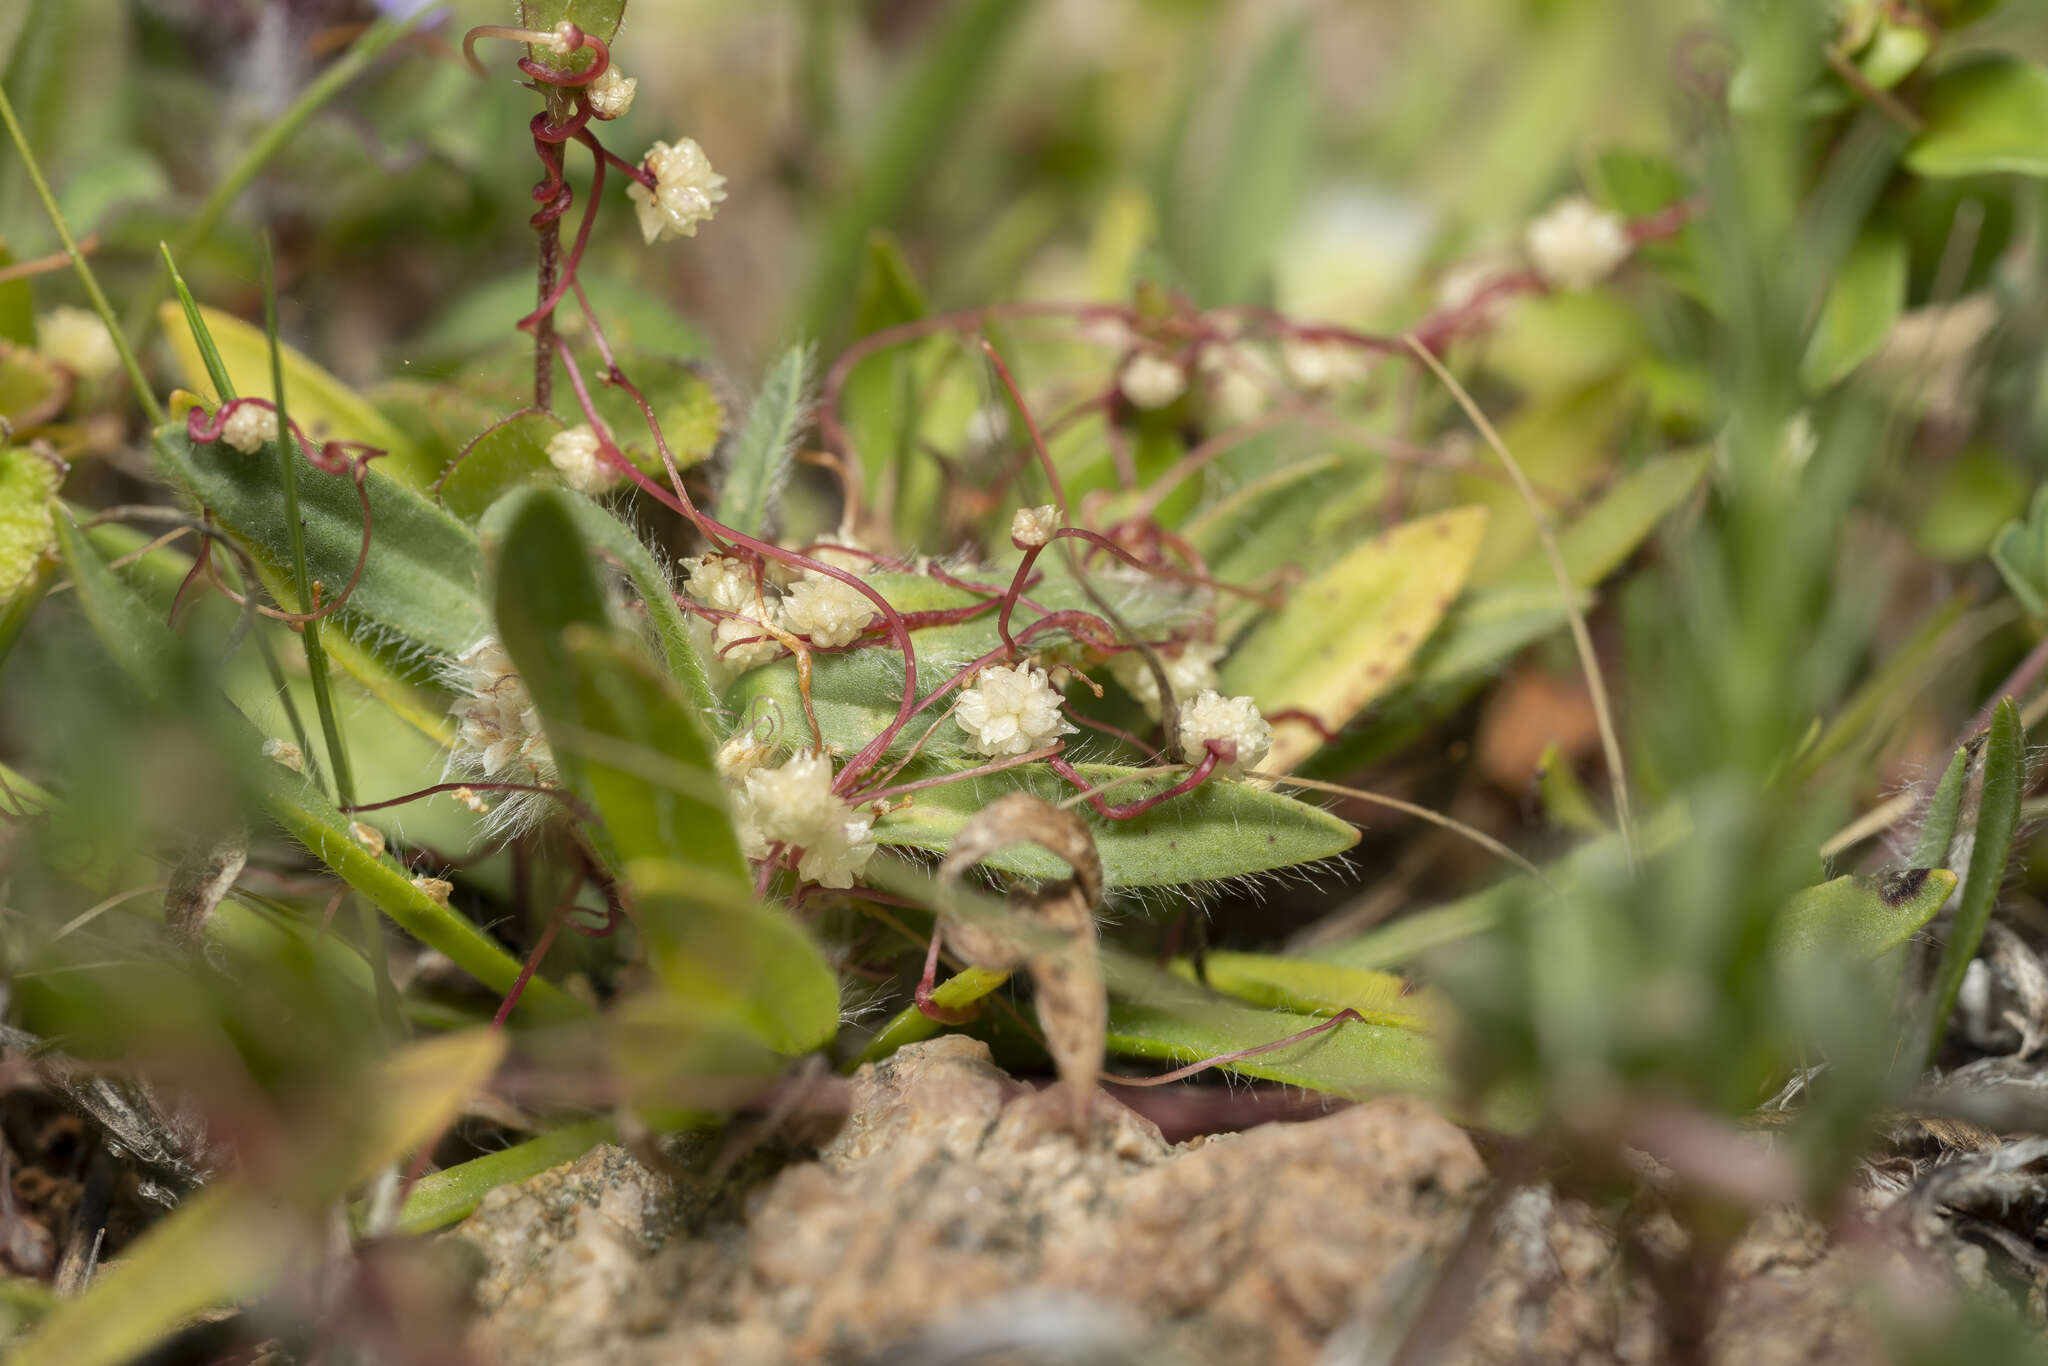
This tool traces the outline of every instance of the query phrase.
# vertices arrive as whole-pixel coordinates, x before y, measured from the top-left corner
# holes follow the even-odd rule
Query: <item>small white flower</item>
[[[638,83],[637,78],[626,78],[616,65],[609,67],[598,79],[584,88],[595,117],[608,120],[624,116],[631,109]]]
[[[1219,687],[1221,681],[1215,664],[1225,652],[1225,646],[1218,642],[1190,641],[1182,645],[1178,654],[1157,651],[1176,701]],[[1112,674],[1128,693],[1141,704],[1149,715],[1156,718],[1162,712],[1158,682],[1141,653],[1134,649],[1112,655],[1109,661]]]
[[[720,611],[755,614],[761,610],[757,594],[756,578],[753,566],[739,557],[708,554],[690,560],[684,588],[691,597],[706,606]],[[772,597],[764,599],[772,603]]]
[[[729,784],[738,785],[750,774],[762,768],[775,751],[773,746],[760,740],[752,728],[738,732],[721,745],[714,757],[715,766],[721,778]]]
[[[222,425],[222,439],[231,447],[245,454],[255,454],[278,438],[280,428],[277,416],[274,410],[254,402],[244,402],[236,406]]]
[[[827,887],[848,888],[876,850],[871,836],[872,820],[832,792],[833,768],[830,759],[818,751],[796,754],[777,769],[757,769],[745,775],[744,789],[736,804],[743,851],[751,858],[762,858],[776,842],[801,851],[797,872],[803,878]]]
[[[1336,340],[1313,340],[1291,337],[1280,342],[1280,362],[1295,386],[1310,391],[1322,391],[1357,381],[1365,375],[1369,366],[1359,349]]]
[[[1232,425],[1252,421],[1265,410],[1278,375],[1275,367],[1264,348],[1248,343],[1205,347],[1200,354],[1199,367],[1206,385],[1208,402],[1215,416]]]
[[[550,463],[570,488],[589,495],[599,494],[612,487],[619,479],[619,471],[601,456],[602,441],[589,424],[579,424],[556,433],[547,443],[546,452]]]
[[[81,379],[97,380],[112,374],[120,365],[120,355],[113,338],[98,315],[88,310],[71,306],[60,306],[37,318],[37,346],[44,356],[70,369]]]
[[[1136,407],[1145,410],[1156,410],[1170,405],[1186,391],[1187,377],[1181,366],[1170,359],[1147,351],[1138,351],[1126,361],[1120,372],[1118,382],[1121,392]]]
[[[1013,517],[1010,533],[1012,540],[1020,545],[1028,547],[1036,546],[1041,547],[1049,543],[1058,528],[1058,511],[1053,504],[1018,509]]]
[[[734,675],[749,671],[777,657],[783,648],[761,623],[751,617],[730,617],[719,620],[712,634],[712,648],[720,662]]]
[[[993,757],[1019,755],[1048,745],[1060,736],[1077,730],[1061,714],[1062,696],[1051,686],[1046,672],[1023,663],[1013,667],[994,666],[981,670],[973,686],[962,691],[954,716],[979,752]]]
[[[850,585],[827,575],[812,573],[795,583],[784,600],[784,622],[791,631],[807,636],[811,644],[824,649],[853,642],[881,613],[868,598]]]
[[[726,199],[725,178],[714,171],[701,147],[692,139],[684,138],[675,144],[655,142],[644,162],[657,181],[653,190],[634,180],[626,189],[635,204],[645,242],[695,236],[698,224],[713,217],[717,205]]]
[[[1585,289],[1607,277],[1630,254],[1632,247],[1624,220],[1578,195],[1564,198],[1527,227],[1524,244],[1537,273],[1550,285],[1570,289]]]
[[[261,751],[264,756],[295,773],[303,772],[304,758],[301,748],[295,743],[283,739],[269,738],[262,743]]]
[[[1179,704],[1179,739],[1182,760],[1192,764],[1202,762],[1209,740],[1235,744],[1235,757],[1229,763],[1219,763],[1218,772],[1234,773],[1256,765],[1270,747],[1273,733],[1250,696],[1226,698],[1209,689]]]
[[[537,709],[502,644],[487,636],[457,659],[448,673],[449,682],[461,696],[452,710],[459,728],[450,767],[494,778],[516,765],[525,764],[537,778],[551,769],[551,755],[541,731]]]

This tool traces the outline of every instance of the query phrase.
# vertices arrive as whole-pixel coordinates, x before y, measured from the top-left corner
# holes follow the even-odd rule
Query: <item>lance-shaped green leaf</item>
[[[499,632],[539,710],[558,772],[567,788],[588,800],[602,820],[588,832],[595,846],[631,885],[633,912],[656,974],[670,994],[731,1018],[778,1052],[803,1052],[830,1039],[838,1018],[837,980],[803,930],[783,912],[755,904],[724,792],[704,735],[674,688],[635,642],[614,629],[587,550],[564,499],[551,491],[534,491],[519,501],[498,550],[496,594]]]
[[[393,479],[366,480],[372,518],[372,548],[361,577],[339,615],[344,623],[362,634],[388,633],[435,654],[456,657],[486,633],[487,621],[479,588],[481,557],[475,535],[460,521]],[[158,430],[155,442],[162,466],[193,500],[212,510],[220,524],[250,549],[278,592],[287,590],[290,544],[280,507],[277,462],[267,453],[246,456],[223,441],[194,443],[181,423],[171,423]],[[352,478],[319,471],[301,457],[299,494],[309,572],[329,596],[340,592],[352,576],[362,547],[363,507]]]
[[[316,443],[332,440],[359,441],[388,453],[372,467],[414,488],[423,488],[440,474],[429,458],[377,409],[331,373],[288,346],[282,356],[292,419]],[[221,361],[240,396],[275,399],[271,379],[269,340],[263,330],[225,312],[201,305],[198,310]],[[159,320],[181,371],[185,387],[199,393],[210,408],[220,402],[209,373],[206,356],[179,303],[167,302],[159,309]]]
[[[1944,178],[2011,173],[2048,177],[2048,144],[2041,132],[2048,124],[2048,69],[2005,55],[1993,55],[1955,65],[1933,77],[1921,102],[1922,130],[1905,152],[1905,167],[1921,177]]]
[[[758,537],[765,535],[798,438],[808,418],[812,347],[800,344],[787,350],[768,374],[735,443],[718,497],[717,520],[747,535]]]
[[[1946,865],[1955,836],[1973,747],[1967,743],[1958,748],[1931,795],[1909,862],[1914,867],[1930,867]]]
[[[341,1147],[294,1169],[300,1183],[286,1199],[241,1175],[230,1176],[186,1201],[102,1272],[81,1296],[62,1305],[8,1359],[22,1366],[115,1366],[128,1362],[206,1309],[259,1297],[290,1268],[316,1252],[321,1207],[383,1165],[400,1158],[444,1127],[486,1081],[504,1056],[503,1034],[479,1030],[427,1040],[397,1053],[350,1098],[352,1105],[371,1111],[357,1124],[307,1137],[316,1146]]]
[[[678,606],[667,576],[635,533],[603,507],[582,495],[557,490],[552,495],[569,517],[585,544],[598,555],[620,566],[631,581],[650,622],[671,677],[680,686],[695,715],[693,723],[706,730],[718,705],[701,661],[691,641],[688,622]],[[479,522],[479,534],[486,546],[500,543],[524,499],[516,492],[496,502]]]
[[[2035,491],[2026,519],[2013,519],[2000,528],[1990,548],[1990,557],[2010,590],[2030,614],[2037,616],[2048,615],[2048,483]]]
[[[2025,732],[2017,706],[2006,697],[1996,707],[1985,743],[1983,775],[1970,859],[1959,904],[1945,946],[1937,979],[1927,1056],[1930,1066],[1937,1057],[1967,968],[1977,952],[2006,871],[2018,822],[2025,781]]]
[[[1168,886],[1220,880],[1304,864],[1340,854],[1358,842],[1357,828],[1321,809],[1246,782],[1215,778],[1130,820],[1106,820],[1084,810],[1102,860],[1105,884],[1111,887]],[[943,852],[977,811],[999,797],[1025,790],[1057,804],[1075,793],[1043,765],[1031,765],[917,790],[911,801],[877,820],[873,834],[881,844]],[[1182,779],[1180,773],[1133,778],[1137,770],[1105,764],[1076,764],[1076,769],[1090,785],[1119,784],[1103,795],[1106,802],[1126,805],[1164,790]],[[989,867],[1039,878],[1064,878],[1066,864],[1035,846],[1021,846],[984,859]],[[904,777],[936,776],[933,769],[913,764]]]
[[[1201,980],[1213,990],[1256,1005],[1308,1014],[1334,1015],[1348,1008],[1372,1023],[1414,1030],[1430,1029],[1432,1003],[1412,993],[1411,984],[1395,974],[1305,958],[1229,951],[1210,951],[1201,960]],[[1175,972],[1194,981],[1197,974],[1191,960],[1179,960],[1172,966]]]
[[[551,467],[546,450],[548,441],[563,429],[563,422],[552,414],[534,411],[515,415],[486,429],[472,440],[440,482],[439,495],[444,505],[459,517],[473,522],[503,495],[532,482]]]
[[[1292,1045],[1223,1064],[1229,1071],[1347,1097],[1399,1092],[1440,1095],[1450,1083],[1431,1037],[1416,1029],[1348,1020]],[[1193,998],[1159,1003],[1112,1002],[1107,1044],[1113,1054],[1183,1064],[1257,1048],[1329,1021],[1323,1016],[1254,1008],[1217,999]]]
[[[496,991],[507,992],[519,976],[520,964],[478,927],[426,894],[390,856],[373,852],[352,835],[350,822],[311,781],[278,765],[260,761],[256,766],[258,794],[272,817],[315,856],[402,928]],[[113,660],[150,696],[163,696],[167,669],[183,657],[176,639],[65,519],[58,520],[58,540],[82,610]],[[535,979],[521,999],[519,1010],[532,1019],[563,1019],[585,1014],[583,1007],[546,982]],[[257,756],[264,737],[223,699],[211,716],[222,744],[235,754]]]
[[[38,563],[55,542],[54,499],[63,474],[57,462],[28,448],[0,446],[0,604],[9,600],[35,577]]]
[[[1479,546],[1487,516],[1478,508],[1459,508],[1404,523],[1372,539],[1290,594],[1286,605],[1253,632],[1228,661],[1222,674],[1226,693],[1253,695],[1263,710],[1303,709],[1331,730],[1345,725],[1367,704],[1394,684],[1460,592]],[[1311,726],[1291,725],[1278,728],[1272,751],[1261,767],[1273,772],[1288,772],[1321,747],[1321,736]]]
[[[1904,942],[1936,915],[1957,885],[1956,874],[1943,869],[1909,869],[1872,877],[1846,876],[1802,891],[1787,904],[1776,927],[1780,951],[1793,955],[1823,955],[1873,959]]]
[[[500,1187],[524,1181],[578,1157],[599,1144],[614,1140],[615,1127],[611,1119],[601,1117],[563,1126],[528,1141],[423,1176],[413,1187],[395,1221],[393,1232],[407,1236],[423,1235],[454,1224],[473,1212],[489,1192]]]
[[[932,1037],[943,1027],[940,1022],[913,1006],[904,1009],[885,1026],[850,1064],[848,1068],[887,1057],[908,1044]],[[958,1012],[974,1006],[1010,980],[1011,973],[970,966],[934,986],[931,997],[933,1004],[943,1011]]]
[[[1850,249],[1831,283],[1801,364],[1801,378],[1810,391],[1820,391],[1841,380],[1878,350],[1905,307],[1910,252],[1905,237],[1892,228],[1875,225],[1866,228]]]

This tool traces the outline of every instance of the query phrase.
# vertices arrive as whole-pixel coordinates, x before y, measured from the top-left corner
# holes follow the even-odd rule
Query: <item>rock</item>
[[[470,1342],[480,1358],[510,1366],[677,1366],[760,1363],[1138,1361],[1307,1364],[1341,1348],[1364,1360],[1389,1348],[1483,1195],[1488,1172],[1466,1134],[1417,1099],[1382,1098],[1310,1120],[1168,1145],[1150,1123],[1099,1091],[1085,1140],[1076,1140],[1060,1093],[1040,1093],[1003,1075],[977,1040],[950,1035],[909,1047],[853,1077],[849,1118],[825,1149],[758,1182],[742,1207],[650,1173],[617,1148],[603,1148],[519,1188],[497,1192],[460,1229],[488,1262]],[[1494,1259],[1442,1360],[1469,1363],[1643,1363],[1663,1358],[1655,1304],[1595,1209],[1537,1188],[1515,1193],[1496,1220]],[[1789,1216],[1761,1221],[1735,1252],[1708,1348],[1714,1361],[1871,1361],[1833,1254],[1814,1226]]]

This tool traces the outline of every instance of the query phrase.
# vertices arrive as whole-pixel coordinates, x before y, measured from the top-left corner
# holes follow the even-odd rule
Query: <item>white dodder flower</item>
[[[1221,684],[1216,664],[1226,648],[1218,642],[1190,641],[1182,645],[1177,655],[1159,649],[1160,660],[1176,700],[1186,699],[1202,691],[1215,689]],[[1109,660],[1112,676],[1154,717],[1160,716],[1161,702],[1158,682],[1141,652],[1134,649],[1112,655]]]
[[[981,670],[974,685],[962,691],[954,716],[979,752],[991,756],[1019,755],[1052,743],[1058,736],[1077,730],[1061,715],[1062,696],[1051,686],[1045,671],[1023,663],[1013,667],[994,666]]]
[[[585,87],[585,93],[595,116],[601,119],[615,119],[629,113],[637,87],[637,79],[626,77],[615,65],[609,67],[598,79]]]
[[[1181,366],[1168,358],[1141,350],[1130,357],[1120,371],[1118,383],[1123,395],[1135,406],[1144,410],[1155,410],[1169,406],[1186,391],[1187,377]]]
[[[831,791],[833,769],[830,759],[818,752],[797,753],[777,769],[758,768],[746,774],[737,804],[742,847],[749,858],[763,857],[776,842],[801,851],[797,871],[802,878],[828,887],[847,888],[875,852],[870,819]]]
[[[880,614],[878,608],[864,595],[850,585],[832,577],[814,572],[799,580],[784,599],[784,620],[789,630],[807,636],[814,646],[828,648],[844,645],[857,638]]]
[[[1578,195],[1564,198],[1527,227],[1524,244],[1537,273],[1550,285],[1573,289],[1585,289],[1607,277],[1630,253],[1632,246],[1624,220]]]
[[[502,644],[488,636],[457,658],[448,673],[449,681],[461,695],[453,710],[458,728],[450,767],[492,778],[522,762],[538,775],[551,766],[551,755],[541,731],[537,709]]]
[[[1250,696],[1225,697],[1210,689],[1180,703],[1178,716],[1181,758],[1190,764],[1202,762],[1208,741],[1227,742],[1236,745],[1235,759],[1218,765],[1219,772],[1237,772],[1256,765],[1270,748],[1273,733]]]
[[[693,139],[685,138],[674,144],[654,142],[644,162],[655,178],[657,187],[651,190],[636,180],[626,188],[634,202],[645,242],[695,236],[698,224],[713,217],[717,205],[726,199],[725,178],[714,171],[702,148]]]
[[[237,405],[222,424],[222,439],[231,447],[245,454],[254,454],[276,440],[281,430],[275,410],[253,402],[245,402]]]
[[[755,570],[747,561],[735,556],[708,554],[690,560],[684,588],[691,597],[708,607],[726,612],[759,613]]]
[[[1019,508],[1013,516],[1010,533],[1012,540],[1021,546],[1045,546],[1058,528],[1058,514],[1055,505]]]
[[[1357,348],[1336,340],[1313,340],[1291,337],[1282,341],[1279,348],[1282,365],[1293,383],[1303,389],[1317,392],[1361,379],[1369,369],[1366,360]]]
[[[70,369],[82,379],[97,380],[110,374],[120,366],[120,355],[113,338],[98,315],[88,310],[71,306],[60,306],[37,318],[37,347],[43,355]]]
[[[550,463],[569,487],[585,494],[597,494],[613,487],[620,473],[601,456],[601,440],[589,424],[579,424],[556,433],[547,443],[546,452]]]

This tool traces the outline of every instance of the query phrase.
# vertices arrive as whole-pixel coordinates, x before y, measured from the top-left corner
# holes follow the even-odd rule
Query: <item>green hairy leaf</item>
[[[1781,951],[1794,955],[1843,954],[1872,960],[1904,942],[1936,915],[1957,884],[1956,874],[1943,869],[1913,869],[1870,878],[1847,876],[1803,891],[1789,902],[1777,926]]]
[[[1289,1047],[1224,1064],[1232,1072],[1347,1097],[1363,1097],[1392,1091],[1442,1095],[1450,1084],[1431,1038],[1413,1029],[1349,1020]],[[1324,1022],[1323,1016],[1253,1008],[1223,1001],[1194,998],[1170,1003],[1112,1003],[1107,1043],[1112,1053],[1169,1063],[1187,1063],[1263,1045]]]
[[[1982,785],[1969,865],[1963,881],[1963,890],[1939,968],[1928,1051],[1930,1066],[1937,1057],[1969,962],[1975,957],[2003,881],[2016,832],[2025,782],[2025,730],[2015,703],[2008,697],[1997,704],[1985,743]]]
[[[787,474],[796,441],[808,417],[813,350],[806,344],[789,349],[770,371],[736,441],[715,513],[719,521],[746,535],[759,537],[766,533],[780,487]]]
[[[31,581],[42,557],[54,546],[56,534],[55,496],[63,474],[56,462],[28,448],[0,445],[0,603],[6,602]]]

